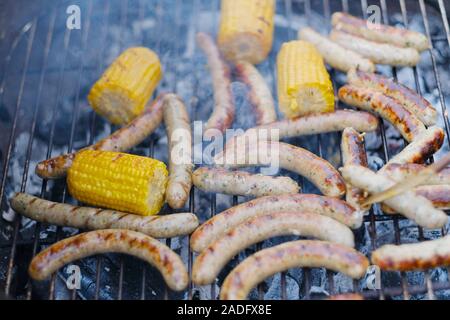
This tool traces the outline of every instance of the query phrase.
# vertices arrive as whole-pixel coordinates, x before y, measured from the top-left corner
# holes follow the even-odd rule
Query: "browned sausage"
[[[190,243],[192,250],[199,252],[203,251],[206,247],[235,227],[248,219],[274,212],[309,212],[330,217],[350,227],[355,229],[360,227],[362,223],[362,214],[347,203],[339,199],[335,198],[311,194],[297,194],[293,195],[271,196],[258,198],[230,208],[214,216],[199,227],[191,236]]]
[[[354,247],[354,237],[352,231],[346,226],[331,218],[314,213],[302,212],[276,212],[270,214],[254,217],[240,224],[206,248],[195,260],[192,272],[193,282],[198,285],[203,285],[212,283],[220,271],[231,258],[246,248],[252,245],[273,237],[285,235],[296,235],[306,237],[313,237],[319,239],[342,244],[350,247]]]
[[[422,227],[431,229],[444,227],[448,220],[448,216],[441,210],[436,209],[430,201],[413,191],[407,191],[382,202],[399,213],[412,220]],[[348,165],[340,169],[344,178],[353,185],[363,189],[372,194],[383,191],[394,185],[395,182],[381,174],[377,174],[369,169],[361,166],[352,165]]]
[[[383,172],[387,166],[393,163],[403,164],[408,163],[422,163],[424,162],[441,148],[444,140],[444,131],[442,128],[435,126],[429,128],[424,132],[417,137],[414,141],[409,144],[400,152],[388,161],[385,166],[381,168],[379,172]]]
[[[142,142],[148,136],[157,129],[161,122],[163,117],[163,113],[162,108],[164,95],[160,95],[153,101],[151,106],[146,109],[146,111],[134,119],[127,125],[119,129],[109,136],[101,140],[95,144],[87,147],[81,150],[89,149],[97,150],[123,152],[128,150]],[[75,157],[76,153],[69,153],[45,160],[39,163],[36,167],[35,171],[37,175],[44,179],[56,179],[65,177],[68,169],[70,168]]]
[[[337,12],[332,15],[332,24],[334,28],[377,42],[393,44],[391,45],[407,48],[413,48],[419,51],[423,51],[429,48],[429,43],[427,37],[421,33],[405,29],[398,28],[381,24],[370,23],[366,20],[355,17],[347,13]]]
[[[209,69],[211,74],[213,84],[214,102],[215,103],[213,111],[209,119],[206,124],[204,135],[207,138],[211,138],[217,133],[216,130],[219,130],[223,134],[227,128],[230,128],[234,119],[235,112],[235,108],[231,90],[230,70],[229,67],[222,58],[218,49],[213,39],[208,35],[204,33],[197,33],[197,42],[207,57]]]
[[[364,140],[363,135],[360,135],[357,131],[352,128],[345,128],[342,134],[341,145],[342,160],[343,166],[351,164],[359,165],[367,167],[368,165],[367,158],[364,145]],[[361,210],[366,213],[370,208],[370,204],[369,206],[361,207],[360,203],[367,197],[367,193],[363,190],[352,186],[348,183],[346,183],[346,201],[354,207]]]
[[[357,53],[351,50],[349,50],[332,41],[327,37],[322,35],[310,28],[306,27],[299,30],[298,35],[299,39],[312,43],[317,49],[329,65],[334,68],[341,71],[346,72],[353,68],[364,70],[370,72],[375,72],[375,65],[370,60],[363,57]]]
[[[416,50],[412,48],[401,48],[394,45],[367,40],[359,36],[356,36],[349,33],[333,29],[329,36],[331,40],[347,49],[355,52],[377,64],[380,64],[396,66],[407,66],[411,67],[417,65],[420,60],[420,53]]]
[[[438,114],[435,108],[425,99],[413,90],[393,80],[378,74],[370,73],[358,70],[350,70],[347,75],[348,83],[357,86],[374,89],[382,92],[388,96],[397,100],[427,126],[435,125],[436,123]]]
[[[141,233],[129,230],[113,229],[107,229],[83,233],[60,241],[54,244],[42,251],[32,259],[31,263],[28,270],[30,277],[36,280],[44,280],[63,266],[73,261],[97,254],[114,252],[127,254],[135,256],[147,262],[159,270],[167,284],[173,290],[180,291],[186,288],[188,283],[188,273],[180,257],[168,247],[159,241]]]
[[[420,172],[421,171],[426,168],[423,164],[409,163],[400,164],[396,163],[391,163],[385,167],[383,172],[392,179],[396,181],[400,181]],[[450,185],[450,168],[445,168],[438,173],[430,177],[424,184],[427,185]]]
[[[277,117],[275,109],[275,104],[270,89],[262,76],[252,64],[244,61],[240,61],[235,64],[236,70],[240,78],[249,88],[250,92],[249,96],[256,115],[256,122],[258,125],[270,123],[276,121]]]
[[[11,207],[20,214],[37,221],[52,224],[82,229],[126,229],[140,232],[156,238],[170,238],[190,234],[198,227],[198,219],[193,213],[178,213],[159,216],[160,215],[144,216],[116,211],[96,208],[73,206],[74,205],[53,202],[42,199],[23,193],[17,193],[10,201]]]
[[[193,182],[196,187],[205,191],[216,193],[221,193],[233,195],[260,197],[271,195],[294,194],[298,193],[300,188],[294,180],[288,177],[279,177],[267,176],[260,174],[253,174],[243,171],[231,171],[221,168],[215,168],[201,167],[194,171],[192,175]]]
[[[329,162],[302,148],[285,143],[272,141],[260,141],[255,144],[251,143],[249,144],[235,143],[236,150],[227,149],[225,153],[221,153],[214,158],[215,164],[221,166],[228,168],[236,168],[248,166],[259,166],[270,165],[279,167],[296,173],[305,177],[315,185],[324,195],[336,197],[342,196],[345,192],[345,183],[339,173]]]
[[[450,185],[426,185],[415,188],[415,193],[426,198],[433,203],[434,206],[442,210],[446,210],[450,209]]]
[[[403,106],[396,100],[387,96],[384,94],[375,90],[351,85],[345,85],[339,89],[338,94],[340,100],[348,105],[379,114],[383,118],[393,124],[405,139],[410,142],[426,130],[424,124],[414,115]]]
[[[364,275],[369,264],[366,257],[354,249],[339,244],[331,243],[326,241],[308,240],[300,240],[289,242],[262,250],[249,257],[240,263],[226,278],[222,286],[220,296],[221,300],[241,300],[246,298],[249,292],[254,286],[273,274],[295,267],[322,267],[343,273],[348,276],[354,278],[360,278]]]
[[[375,131],[378,126],[378,118],[368,112],[346,109],[348,110],[336,110],[335,112],[314,114],[304,116],[292,119],[286,119],[248,129],[244,134],[229,140],[226,144],[225,149],[230,149],[236,141],[244,141],[243,138],[248,137],[252,135],[256,136],[259,140],[272,140],[272,132],[279,139],[324,133],[336,132],[341,131],[348,127],[352,127],[359,132],[368,132]]]
[[[443,238],[411,244],[393,245],[385,245],[378,249],[372,252],[372,263],[379,266],[382,270],[402,271],[423,270],[450,265],[450,236],[448,235]]]
[[[339,294],[330,296],[325,300],[354,300],[352,301],[359,300],[364,300],[364,298],[361,294],[355,293],[345,293],[343,294]]]
[[[178,209],[183,207],[189,196],[190,190],[192,186],[192,180],[191,175],[193,166],[192,161],[192,142],[190,120],[185,106],[179,97],[174,94],[167,94],[164,99],[163,116],[168,138],[169,152],[169,178],[166,190],[166,199],[169,205],[173,208]]]

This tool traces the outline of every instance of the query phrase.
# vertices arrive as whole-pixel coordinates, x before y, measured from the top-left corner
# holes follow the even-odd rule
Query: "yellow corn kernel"
[[[97,113],[108,119],[111,123],[120,125],[126,124],[141,113],[152,94],[162,77],[162,71],[161,64],[157,55],[152,50],[142,47],[134,47],[126,50],[110,65],[100,78],[93,86],[89,94],[88,99],[90,104]]]
[[[84,203],[95,206],[144,215],[157,214],[164,203],[164,198],[168,175],[166,166],[163,162],[150,158],[116,152],[91,150],[86,150],[78,153],[75,158],[71,167],[68,171],[67,181],[69,193],[76,199]]]
[[[332,83],[322,58],[317,49],[311,43],[304,41],[292,41],[284,43],[277,57],[278,98],[280,110],[289,118],[315,113],[331,112],[334,111],[334,95]]]
[[[270,51],[272,46],[274,23],[275,0],[222,0],[221,5],[221,17],[219,31],[217,41],[220,49],[225,58],[232,61],[243,60],[256,64],[264,60]]]

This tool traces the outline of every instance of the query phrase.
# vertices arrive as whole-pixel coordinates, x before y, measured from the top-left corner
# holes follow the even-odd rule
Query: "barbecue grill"
[[[78,149],[116,130],[88,107],[86,97],[90,87],[112,60],[125,48],[135,45],[147,46],[158,52],[166,73],[158,91],[174,91],[184,99],[193,120],[206,120],[212,107],[212,89],[205,58],[194,42],[196,32],[216,33],[219,20],[219,1],[197,0],[132,0],[92,1],[71,0],[67,1],[43,1],[19,19],[15,19],[14,1],[4,1],[0,26],[0,143],[1,182],[0,189],[0,289],[13,298],[24,299],[216,299],[224,276],[242,259],[260,248],[296,237],[287,237],[267,241],[243,252],[226,267],[213,286],[197,287],[191,284],[185,292],[175,293],[167,288],[158,272],[140,260],[117,254],[96,256],[75,262],[82,274],[80,288],[68,289],[67,282],[70,275],[66,267],[42,283],[32,282],[27,275],[27,267],[32,257],[46,246],[80,231],[75,229],[44,225],[16,215],[9,207],[8,199],[16,191],[28,192],[53,201],[75,203],[68,195],[64,181],[43,181],[34,174],[35,163],[45,158]],[[369,5],[379,5],[382,23],[408,27],[425,33],[432,41],[433,49],[424,53],[418,68],[377,67],[380,72],[398,79],[429,99],[440,112],[439,125],[445,128],[446,134],[443,151],[450,148],[450,127],[446,109],[450,96],[450,31],[447,16],[449,1],[403,0],[356,1],[340,0],[277,0],[275,39],[271,55],[258,67],[275,93],[275,56],[283,42],[295,38],[298,27],[309,25],[324,33],[330,31],[330,15],[336,10],[367,18]],[[450,299],[449,269],[440,268],[422,272],[381,272],[380,287],[368,287],[365,279],[355,281],[325,269],[293,269],[270,278],[251,292],[250,299],[306,299],[323,298],[330,294],[357,292],[370,299]],[[383,215],[378,206],[374,206],[355,235],[358,250],[367,255],[382,244],[413,242],[442,237],[448,229],[425,231],[400,216]],[[371,167],[375,169],[403,147],[404,141],[386,122],[377,133],[366,134],[366,147]],[[226,208],[246,200],[245,198],[209,194],[194,188],[184,211],[195,212],[202,221]],[[334,133],[289,140],[327,159],[337,167],[340,163],[340,134]],[[167,141],[163,127],[130,152],[167,161]],[[254,122],[243,84],[235,80],[232,85],[237,105],[236,128],[249,128]],[[182,256],[190,272],[195,255],[189,250],[188,237],[161,240]],[[79,5],[81,15],[81,29],[66,28],[67,7],[71,5]],[[343,84],[344,75],[330,69],[335,90]],[[303,192],[318,192],[308,182],[300,179]],[[24,22],[19,28],[13,21]],[[162,213],[172,212],[168,207]]]

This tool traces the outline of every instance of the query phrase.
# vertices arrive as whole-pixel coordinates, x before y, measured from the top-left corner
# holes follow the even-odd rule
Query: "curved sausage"
[[[418,51],[412,48],[402,48],[389,44],[376,42],[367,40],[361,37],[333,29],[329,36],[331,40],[347,49],[355,52],[377,64],[380,64],[396,66],[407,66],[411,67],[417,65],[420,60],[420,55]]]
[[[397,164],[399,163],[391,163],[384,168],[384,173],[391,178],[396,181],[400,181],[418,173],[427,167],[421,164],[411,163]],[[429,185],[450,185],[450,167],[447,167],[430,177],[424,184]]]
[[[346,226],[331,218],[314,213],[302,212],[278,212],[260,216],[248,220],[237,226],[209,246],[195,259],[192,276],[194,284],[203,285],[212,283],[222,269],[231,258],[246,248],[252,245],[273,237],[287,235],[296,235],[304,237],[312,237],[348,246],[349,247],[354,247],[354,237],[352,231]]]
[[[206,124],[204,135],[207,138],[212,138],[216,133],[216,129],[223,133],[224,133],[227,128],[230,128],[234,119],[235,112],[235,108],[231,90],[230,70],[226,62],[222,59],[219,51],[212,38],[208,35],[204,33],[197,33],[197,43],[206,55],[213,83],[214,101],[215,105],[212,113]]]
[[[192,161],[192,142],[190,120],[184,104],[179,97],[173,94],[167,94],[164,99],[163,116],[168,138],[169,150],[169,178],[166,191],[166,199],[170,207],[177,209],[183,207],[188,198],[192,183],[191,175],[193,166]]]
[[[94,230],[97,229],[125,229],[137,231],[156,238],[168,238],[187,235],[193,232],[198,226],[198,219],[193,213],[178,213],[159,216],[160,215],[144,216],[104,209],[74,206],[73,205],[53,202],[42,199],[23,193],[16,193],[14,197],[10,200],[11,207],[20,214],[29,218],[40,222],[82,229]]]
[[[360,278],[364,275],[369,264],[366,257],[354,249],[338,244],[331,243],[326,241],[308,240],[300,240],[289,242],[262,250],[249,257],[240,263],[226,278],[222,286],[220,296],[221,300],[241,300],[246,298],[250,290],[256,285],[268,277],[276,273],[295,267],[324,267],[344,274],[355,279]]]
[[[306,27],[299,30],[298,34],[298,38],[312,43],[316,47],[323,57],[326,62],[332,67],[343,72],[347,72],[352,69],[358,69],[370,72],[375,72],[375,66],[372,62],[353,51],[347,49],[332,41],[309,27]]]
[[[363,135],[360,135],[357,131],[352,128],[345,128],[342,134],[341,143],[342,162],[344,166],[351,164],[365,166],[363,167],[368,167],[368,163],[364,145],[364,140]],[[370,205],[362,207],[360,204],[367,196],[366,192],[364,190],[354,187],[347,183],[346,186],[346,201],[355,208],[359,209],[366,213],[370,209]]]
[[[348,105],[376,113],[386,120],[393,124],[396,128],[409,143],[426,130],[424,124],[414,115],[396,100],[374,90],[350,85],[345,85],[339,89],[338,94],[340,100]]]
[[[444,131],[442,128],[435,126],[429,128],[424,132],[419,135],[415,140],[410,143],[401,151],[387,162],[385,166],[383,166],[378,172],[383,172],[388,165],[395,163],[401,164],[410,163],[423,163],[441,148],[444,140]]]
[[[83,150],[87,149],[109,151],[123,152],[128,150],[140,143],[153,132],[157,129],[161,122],[163,117],[162,107],[164,94],[158,96],[146,110],[139,116],[134,119],[127,125],[119,129],[109,136],[101,140],[95,144],[82,149]],[[71,166],[77,152],[62,155],[49,159],[43,161],[37,164],[35,171],[37,175],[44,179],[57,179],[65,177],[68,170]]]
[[[352,127],[359,132],[368,132],[375,131],[378,126],[378,119],[370,113],[362,111],[344,110],[346,109],[328,113],[313,114],[293,119],[287,119],[256,127],[255,129],[266,129],[270,130],[275,129],[279,130],[279,139],[285,138],[302,136],[341,131],[348,127]]]
[[[376,42],[387,43],[406,48],[413,48],[419,51],[423,51],[429,48],[429,43],[427,37],[421,33],[405,29],[398,28],[382,24],[369,23],[368,21],[358,18],[346,13],[341,12],[337,12],[332,15],[332,26],[338,30],[341,30]]]
[[[260,141],[255,144],[251,143],[250,144],[235,143],[236,150],[227,149],[225,153],[218,154],[214,159],[216,165],[222,165],[228,168],[236,168],[248,166],[259,166],[270,165],[279,167],[296,173],[305,177],[315,185],[324,195],[337,197],[342,196],[345,192],[345,183],[337,170],[327,161],[304,149],[286,143],[271,141]]]
[[[285,119],[248,129],[244,134],[230,139],[226,144],[225,149],[231,148],[236,141],[243,141],[244,137],[253,135],[262,140],[272,140],[272,133],[275,133],[277,138],[279,139],[324,133],[336,132],[341,131],[348,127],[353,127],[356,131],[363,132],[368,132],[375,131],[378,127],[378,118],[368,112],[345,109],[343,110],[337,110],[333,112],[327,113],[312,114],[292,119]]]
[[[193,182],[196,187],[205,191],[216,193],[221,193],[233,195],[259,197],[271,195],[294,194],[299,192],[300,188],[294,180],[288,177],[275,177],[258,174],[252,174],[242,171],[231,171],[221,168],[215,168],[201,167],[194,171],[192,175]]]
[[[441,210],[435,209],[431,202],[413,191],[409,191],[386,200],[382,202],[404,216],[414,221],[420,226],[431,229],[436,228],[441,228],[447,223],[448,219],[447,215]],[[361,166],[352,165],[348,165],[340,169],[344,178],[353,185],[372,193],[377,193],[385,190],[395,184],[394,181],[380,174],[375,173],[369,169]]]
[[[265,215],[274,212],[309,212],[330,217],[354,229],[359,228],[362,224],[363,217],[361,212],[357,211],[345,201],[339,199],[313,194],[297,194],[293,195],[271,196],[258,198],[230,208],[214,216],[195,230],[191,236],[190,243],[191,249],[196,252],[201,252],[209,245],[235,227],[248,219],[255,217]]]
[[[450,210],[450,185],[424,185],[418,187],[414,189],[417,194],[427,199],[432,202],[433,206],[442,210]]]
[[[271,91],[264,79],[257,69],[250,63],[243,61],[238,61],[235,65],[239,78],[250,88],[249,96],[256,115],[256,122],[258,125],[270,123],[276,121],[277,119],[274,100],[272,96]]]
[[[388,96],[397,100],[407,109],[426,125],[429,126],[436,124],[438,114],[435,108],[425,99],[413,90],[393,80],[378,74],[370,73],[358,70],[350,70],[347,75],[347,80],[349,84],[361,87],[374,89],[382,92]]]
[[[372,256],[371,259],[372,263],[384,270],[401,271],[424,270],[431,268],[441,267],[450,265],[450,236],[448,235],[438,239],[411,244],[393,245],[385,245],[372,252]]]
[[[188,283],[188,273],[180,257],[172,250],[157,240],[138,232],[128,230],[112,229],[107,229],[83,233],[60,241],[54,244],[42,251],[32,259],[31,263],[28,270],[30,277],[36,280],[44,280],[63,266],[73,261],[97,254],[114,252],[127,254],[135,256],[147,262],[159,270],[167,284],[173,290],[180,291],[186,288]]]

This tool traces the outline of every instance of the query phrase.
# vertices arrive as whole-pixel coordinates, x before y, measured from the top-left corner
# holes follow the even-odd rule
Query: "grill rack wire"
[[[12,118],[7,147],[3,160],[2,175],[0,189],[0,209],[6,200],[7,177],[22,106],[22,98],[27,80],[30,59],[39,17],[24,26],[19,37],[27,35],[25,56]],[[25,152],[25,159],[20,187],[20,192],[25,192],[27,184],[34,138],[36,133],[39,109],[42,103],[42,93],[49,66],[49,56],[55,31],[57,10],[53,9],[50,13],[42,60],[42,67],[38,76],[37,89],[31,123],[28,130],[30,135]],[[449,272],[447,268],[447,281],[432,282],[429,271],[424,273],[425,284],[417,285],[409,285],[405,273],[401,272],[401,286],[387,287],[382,286],[379,290],[369,290],[359,291],[358,281],[353,281],[354,292],[360,292],[367,298],[384,299],[394,297],[409,299],[417,295],[424,295],[430,299],[434,299],[437,291],[450,290]],[[74,31],[65,28],[63,40],[62,61],[58,74],[56,100],[53,106],[46,153],[48,159],[52,154],[55,139],[58,107],[63,101],[63,84],[71,39]],[[0,290],[4,290],[7,295],[14,295],[17,288],[16,257],[21,244],[19,233],[21,220],[18,215],[12,223],[13,228],[12,239],[6,246],[10,248],[4,285]],[[373,208],[364,221],[370,235],[372,251],[377,247],[377,221],[393,221],[396,244],[401,242],[399,222],[403,218],[397,215],[393,216],[376,215]],[[437,42],[447,42],[450,48],[450,34],[445,5],[443,0],[437,0],[445,35],[431,38],[426,1],[418,0],[426,35],[431,39],[432,46]],[[284,0],[277,2],[277,11],[281,9],[288,22],[288,39],[296,38],[296,32],[292,26],[293,6],[301,7],[308,22],[311,17],[311,0]],[[77,65],[78,79],[75,85],[77,93],[71,118],[70,133],[67,152],[74,150],[74,140],[81,104],[81,90],[82,76],[86,66],[85,58]],[[433,47],[428,53],[430,57],[439,97],[440,110],[444,118],[444,125],[446,133],[446,142],[450,147],[450,126],[440,77]],[[101,56],[107,45],[107,33],[110,22],[111,2],[105,1],[103,5],[103,18],[105,22],[100,33],[100,52],[98,59],[97,74],[101,73],[105,66]],[[40,246],[50,244],[63,236],[62,228],[56,228],[56,236],[49,240],[39,239],[43,226],[38,222],[35,227],[30,258],[36,254]],[[92,36],[91,21],[94,9],[93,1],[89,1],[80,42],[82,52],[87,49],[89,36]],[[94,299],[100,298],[101,276],[105,257],[97,255],[96,262]],[[126,268],[124,257],[119,255],[119,267],[116,298],[122,300],[124,289],[124,275]],[[148,267],[141,263],[135,272],[140,272],[140,299],[148,298],[146,287],[148,279]],[[304,269],[300,295],[307,299],[311,299],[311,270]],[[0,88],[0,102],[3,98],[6,80],[6,71],[18,42],[13,43],[4,63],[4,73]],[[96,125],[101,121],[93,111],[90,115],[89,133],[85,142],[90,145],[95,137]],[[127,24],[129,3],[133,0],[120,1],[120,24],[122,32]],[[181,0],[175,0],[174,10],[176,19],[173,27],[180,31],[183,25],[178,23],[183,17],[183,5]],[[159,30],[163,29],[164,10],[163,1],[153,1]],[[56,286],[60,273],[55,273],[48,284],[48,295],[43,298],[54,299],[58,290]],[[388,160],[390,155],[384,125],[380,125],[380,135],[384,160]],[[153,135],[143,143],[144,155],[153,156],[156,142]],[[202,0],[193,0],[190,20],[195,26],[198,22],[194,19],[203,4]],[[389,24],[389,16],[387,0],[373,1],[381,6],[383,23]],[[146,9],[144,0],[135,0],[138,6],[137,17],[138,21],[142,21],[148,13]],[[214,25],[218,24],[219,1],[209,1],[208,5],[213,15]],[[177,91],[177,81],[179,77],[175,63],[164,65],[169,69],[173,68],[175,77],[168,86],[172,91]],[[21,298],[32,299],[35,286],[28,277],[24,286],[26,294]],[[281,275],[280,298],[284,300],[287,296],[286,282],[288,274],[284,271]],[[398,0],[404,25],[408,27],[408,12],[405,0]],[[322,15],[329,20],[331,13],[330,0],[322,0]],[[188,237],[186,237],[184,250],[188,250],[187,262],[190,275],[194,256],[187,246]],[[49,182],[43,179],[39,197],[48,198]],[[190,212],[195,212],[196,206],[194,199],[197,191],[192,188],[188,207]],[[418,68],[412,68],[417,91],[422,94]],[[197,119],[196,105],[200,102],[193,98],[190,102],[191,119]],[[335,294],[332,272],[326,270],[329,292]],[[196,287],[190,282],[185,298],[190,299],[195,298]],[[362,17],[367,18],[368,0],[360,0]],[[163,32],[159,32],[158,40],[153,46],[156,52],[161,52]],[[210,210],[211,216],[216,214],[216,195],[211,195]],[[75,299],[84,298],[80,290],[72,289],[68,298]],[[200,89],[196,71],[192,88],[195,97]],[[349,0],[335,0],[340,4],[343,11],[349,12]],[[323,156],[322,135],[318,135],[318,156]],[[257,298],[264,299],[263,284],[257,287]],[[215,299],[218,293],[215,285],[210,285],[210,296]],[[66,185],[62,184],[61,202],[66,202]],[[173,297],[165,285],[162,296],[167,299]],[[181,57],[181,45],[175,47],[175,57]],[[273,57],[267,62],[270,69],[275,72]],[[422,228],[418,227],[419,240],[423,240],[424,236]],[[397,79],[397,68],[392,68],[392,76]],[[232,197],[233,206],[239,202],[238,197]],[[332,69],[333,84],[336,90],[335,73]],[[172,239],[166,239],[166,244],[171,247]],[[443,228],[440,232],[444,236],[447,231]],[[120,47],[124,50],[124,44],[121,40]],[[143,34],[141,44],[146,42]],[[117,129],[109,127],[110,132]]]

